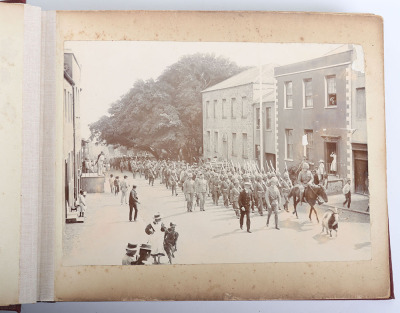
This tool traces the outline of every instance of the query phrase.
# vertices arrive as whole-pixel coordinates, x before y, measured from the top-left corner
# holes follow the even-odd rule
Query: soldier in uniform
[[[221,175],[221,190],[223,197],[223,202],[225,207],[227,208],[229,205],[229,200],[228,196],[229,190],[229,186],[227,180],[227,176],[225,175]]]
[[[205,178],[204,180],[203,174],[204,173],[200,172],[196,180],[195,185],[195,192],[198,197],[199,197],[199,201],[200,211],[205,211],[204,206],[206,195],[208,192],[208,184],[206,180]]]
[[[193,204],[195,189],[193,178],[190,172],[185,182],[183,187],[183,191],[185,196],[185,200],[187,201],[187,210],[188,212],[192,212],[193,208]]]
[[[174,171],[173,171],[170,177],[170,183],[172,192],[172,196],[173,195],[177,196],[178,195],[177,190],[177,184],[178,184],[176,172]]]
[[[149,167],[148,172],[149,185],[151,184],[153,187],[155,178],[155,173],[152,167],[150,165]]]
[[[243,229],[243,221],[245,215],[246,217],[246,222],[247,232],[251,234],[250,227],[250,209],[252,193],[251,188],[251,183],[249,182],[245,182],[244,184],[244,188],[240,193],[238,201],[238,203],[240,210],[240,228]]]
[[[230,205],[232,202],[232,197],[231,193],[232,189],[234,186],[234,178],[232,174],[233,173],[228,173],[228,181],[227,179],[228,187],[228,201]]]
[[[217,205],[218,205],[218,203],[220,195],[220,180],[217,173],[216,174],[213,183],[213,188],[214,200],[214,204]]]
[[[266,196],[267,205],[268,209],[267,226],[268,228],[269,224],[270,217],[272,214],[272,212],[274,212],[275,218],[275,227],[278,231],[279,230],[278,223],[278,208],[281,201],[279,190],[277,186],[279,180],[275,177],[273,177],[270,182],[270,186],[267,191]]]
[[[136,162],[132,161],[131,160],[131,164],[133,179],[137,178],[136,177],[136,173],[138,170],[138,168]]]
[[[293,186],[289,176],[289,173],[284,171],[283,178],[281,181],[281,183],[282,189],[281,189],[284,202],[283,206],[286,212],[287,211],[288,213],[288,207],[289,201],[288,196]]]
[[[304,197],[305,189],[309,187],[308,186],[312,184],[313,180],[313,176],[310,170],[309,171],[309,166],[307,162],[304,162],[302,167],[302,171],[299,173],[298,178],[298,182],[300,189],[300,197],[301,203],[304,202]]]
[[[240,219],[239,204],[238,202],[241,189],[239,185],[239,181],[235,179],[234,184],[234,185],[231,191],[231,199],[233,204],[233,208],[238,219],[239,217]]]

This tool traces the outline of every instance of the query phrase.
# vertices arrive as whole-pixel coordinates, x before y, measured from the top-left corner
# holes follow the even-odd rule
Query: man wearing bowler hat
[[[137,218],[138,208],[137,210],[138,199],[136,189],[136,185],[133,185],[130,193],[129,200],[129,209],[130,207],[129,216],[129,220],[131,223],[132,219],[132,213],[133,209],[135,209],[134,220],[135,222]]]
[[[250,209],[252,194],[251,188],[252,184],[249,182],[245,182],[244,184],[244,188],[240,193],[238,201],[239,206],[240,210],[240,228],[243,229],[243,221],[245,214],[246,216],[246,222],[247,232],[251,234],[250,227]]]

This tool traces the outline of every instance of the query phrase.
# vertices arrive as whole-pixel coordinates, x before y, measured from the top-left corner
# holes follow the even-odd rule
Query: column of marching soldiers
[[[250,211],[254,213],[256,209],[261,216],[268,211],[267,226],[269,226],[270,217],[274,212],[275,228],[279,230],[278,221],[278,212],[282,208],[288,212],[289,194],[293,185],[286,168],[283,175],[271,166],[266,171],[260,170],[256,164],[247,163],[243,166],[230,162],[221,163],[217,166],[210,163],[200,165],[187,163],[183,161],[155,160],[149,160],[145,158],[123,157],[110,160],[110,166],[117,170],[132,172],[134,180],[137,176],[144,177],[153,186],[155,179],[159,179],[161,184],[165,184],[166,188],[171,189],[172,196],[178,196],[178,190],[183,191],[187,205],[187,212],[192,212],[197,205],[201,211],[205,211],[205,201],[207,197],[211,197],[214,205],[220,205],[227,208],[231,207],[233,212],[240,221],[240,227],[242,228],[245,215],[247,230],[250,233]]]

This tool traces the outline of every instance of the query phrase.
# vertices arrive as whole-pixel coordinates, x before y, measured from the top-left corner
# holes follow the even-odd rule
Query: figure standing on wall
[[[331,164],[330,169],[331,172],[336,173],[337,169],[337,163],[336,159],[337,157],[335,152],[332,152],[330,155],[331,158],[332,156],[332,160]]]

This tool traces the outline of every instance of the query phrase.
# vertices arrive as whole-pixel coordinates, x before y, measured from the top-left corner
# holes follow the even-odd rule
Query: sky
[[[257,43],[185,42],[135,41],[67,41],[64,48],[73,52],[81,67],[81,136],[86,139],[91,135],[87,124],[97,121],[102,115],[108,115],[107,111],[111,104],[127,93],[138,79],[146,80],[151,78],[155,79],[169,66],[176,62],[184,55],[198,53],[213,53],[217,56],[224,56],[240,66],[255,66],[272,63],[282,65],[289,64],[322,56],[333,50],[341,47],[341,45],[322,44],[285,44]]]

